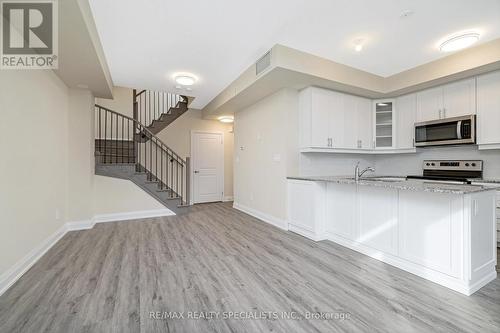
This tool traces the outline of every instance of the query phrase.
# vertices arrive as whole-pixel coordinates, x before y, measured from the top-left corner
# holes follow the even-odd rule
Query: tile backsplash
[[[363,168],[367,166],[375,166],[377,175],[394,175],[398,176],[415,175],[420,175],[422,172],[422,161],[428,159],[459,159],[463,160],[467,159],[484,161],[484,178],[496,178],[500,179],[500,150],[491,150],[481,151],[477,149],[477,146],[464,146],[434,147],[418,149],[416,154],[373,155],[355,154],[306,153],[300,153],[300,174],[305,176],[314,175],[351,175],[357,162],[360,161],[360,166]]]

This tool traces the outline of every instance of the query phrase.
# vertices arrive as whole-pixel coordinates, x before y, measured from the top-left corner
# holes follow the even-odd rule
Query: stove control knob
[[[430,166],[430,163],[426,163],[426,166]]]
[[[472,167],[475,167],[476,165],[476,163],[472,163]]]
[[[431,163],[431,166],[435,166],[435,163]]]
[[[468,167],[471,165],[468,163],[466,163],[465,166]],[[473,164],[473,166],[474,166],[474,165]]]

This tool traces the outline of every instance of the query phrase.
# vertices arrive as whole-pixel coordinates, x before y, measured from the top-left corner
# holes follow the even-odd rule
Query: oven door
[[[424,122],[415,124],[415,146],[457,145],[458,144],[471,144],[475,143],[475,116],[467,116],[465,117],[458,117],[433,121]]]

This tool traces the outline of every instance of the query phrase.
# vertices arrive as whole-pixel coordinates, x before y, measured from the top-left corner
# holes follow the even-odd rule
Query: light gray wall
[[[0,123],[0,150],[2,154],[0,167],[0,286],[2,281],[1,275],[65,224],[67,201],[68,121],[68,88],[52,71],[34,70],[5,70],[0,73],[0,108],[2,116]]]
[[[297,132],[298,120],[298,93],[294,90],[282,90],[235,114],[234,133],[234,163],[235,203],[284,221],[286,217],[286,175],[298,173],[298,137]]]

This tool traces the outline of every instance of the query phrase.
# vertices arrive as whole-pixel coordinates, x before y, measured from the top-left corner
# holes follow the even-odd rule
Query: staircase
[[[99,105],[95,105],[95,127],[96,137],[95,142],[96,174],[106,176],[129,180],[133,182],[169,209],[178,214],[186,213],[190,200],[190,186],[189,182],[190,170],[190,158],[182,158],[158,138],[156,134],[170,124],[187,110],[188,99],[184,96],[142,90],[138,95],[134,90],[134,119]],[[146,107],[139,107],[140,103],[145,103]]]
[[[136,90],[133,91],[133,101],[134,118],[146,127],[149,131],[151,133],[156,135],[188,110],[188,98],[185,96],[179,95],[156,91],[143,90],[139,92]]]

